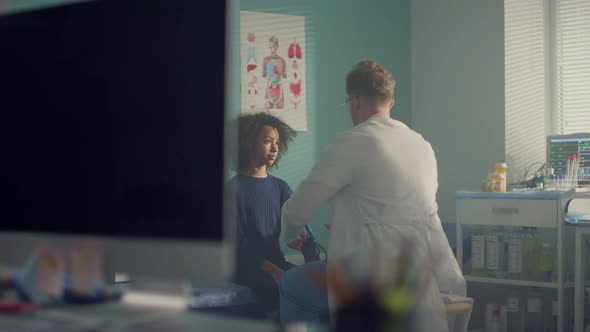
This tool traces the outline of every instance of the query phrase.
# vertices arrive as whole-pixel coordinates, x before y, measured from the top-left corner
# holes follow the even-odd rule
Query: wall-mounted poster
[[[243,11],[240,14],[241,76],[242,112],[257,112],[266,111],[282,119],[297,131],[303,131],[307,130],[306,105],[306,66],[304,17]]]

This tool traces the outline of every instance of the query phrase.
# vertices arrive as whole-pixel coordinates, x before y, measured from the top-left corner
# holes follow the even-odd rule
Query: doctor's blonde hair
[[[369,102],[375,102],[380,104],[387,103],[393,98],[395,83],[395,77],[383,65],[371,60],[363,60],[354,65],[346,78],[346,91],[349,96],[357,95]]]

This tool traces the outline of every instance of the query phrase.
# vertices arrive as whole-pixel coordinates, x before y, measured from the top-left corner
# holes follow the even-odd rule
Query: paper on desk
[[[93,292],[97,284],[104,280],[102,245],[97,241],[81,241],[76,243],[75,243],[70,252],[71,288],[78,291],[89,292]]]
[[[35,278],[35,286],[39,292],[45,293],[50,295],[61,296],[63,291],[63,284],[66,268],[65,258],[62,252],[54,248],[45,246],[37,249],[37,253],[38,257]]]

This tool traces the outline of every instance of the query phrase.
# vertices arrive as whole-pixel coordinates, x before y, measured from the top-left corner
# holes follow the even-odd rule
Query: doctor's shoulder
[[[423,147],[423,151],[425,151],[425,153],[430,154],[436,158],[435,155],[436,155],[431,143],[421,134],[415,131],[412,131],[415,133],[417,141],[419,141]]]
[[[352,128],[353,130],[350,129],[346,131],[336,134],[333,138],[330,144],[329,148],[334,149],[338,151],[342,151],[351,152],[355,150],[361,150],[374,145],[377,141],[376,135],[370,131],[359,130],[356,128]]]

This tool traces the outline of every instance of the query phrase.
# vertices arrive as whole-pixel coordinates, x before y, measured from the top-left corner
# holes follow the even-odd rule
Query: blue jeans
[[[279,286],[280,296],[280,320],[283,325],[299,322],[318,322],[324,318],[329,318],[329,311],[327,295],[327,291],[314,283],[310,277],[310,273],[317,271],[326,271],[326,261],[316,261],[292,268],[285,272],[282,278]]]

